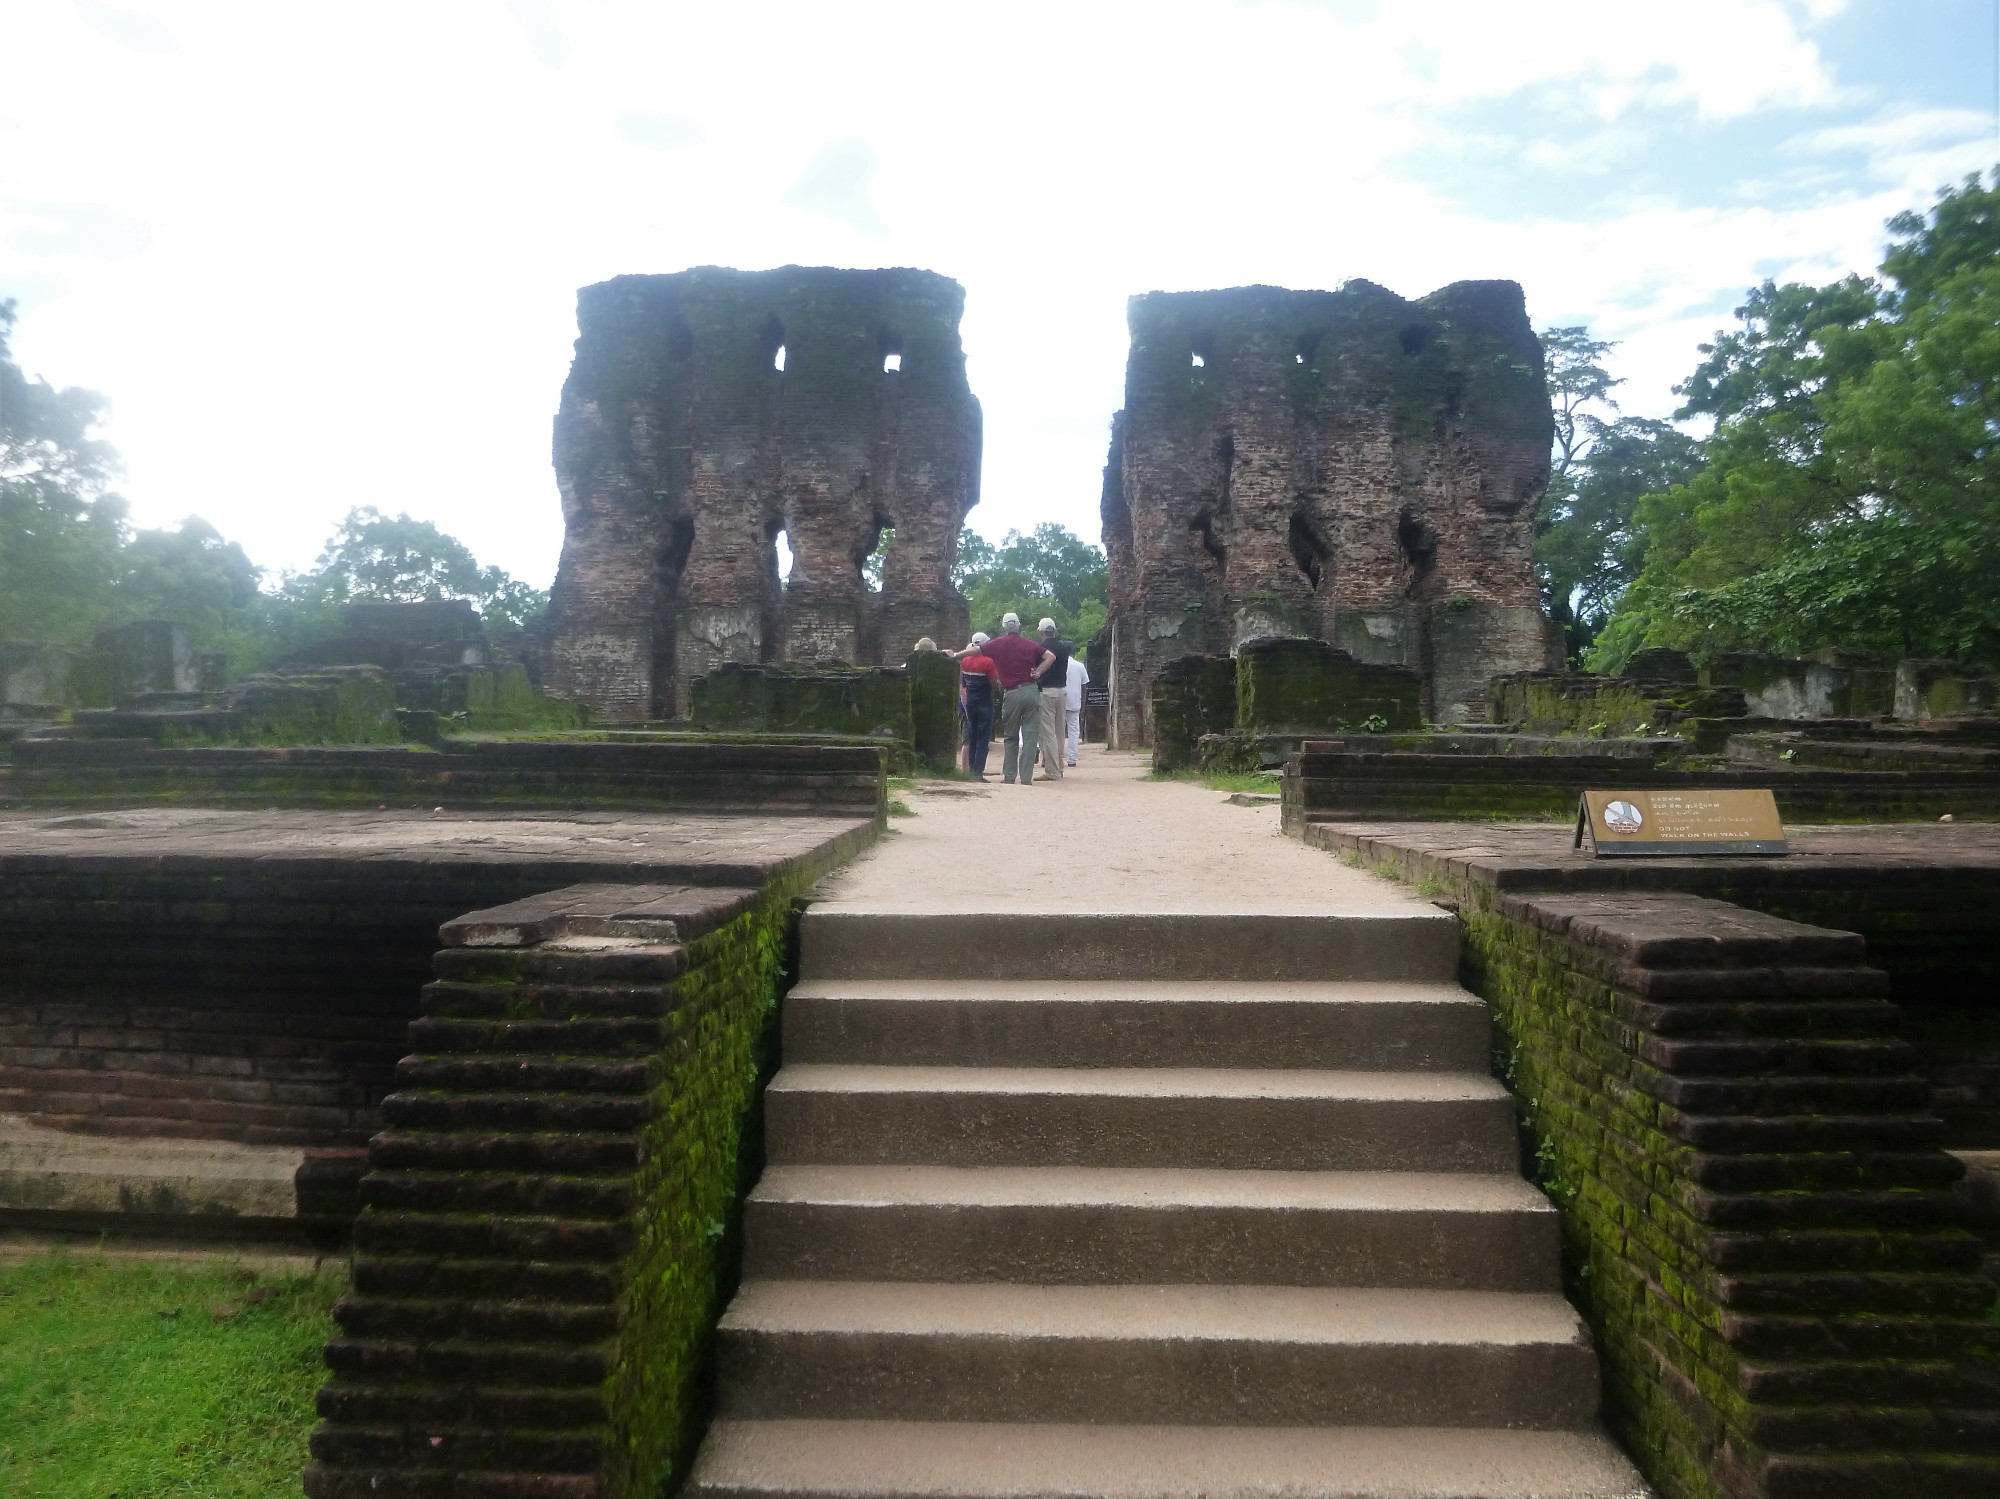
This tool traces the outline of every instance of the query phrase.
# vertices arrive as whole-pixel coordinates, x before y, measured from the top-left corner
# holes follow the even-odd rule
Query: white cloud
[[[549,460],[550,420],[571,351],[575,288],[623,272],[798,263],[929,266],[964,282],[971,379],[986,408],[985,500],[973,520],[988,533],[1055,518],[1092,536],[1107,423],[1120,398],[1129,294],[1258,281],[1317,287],[1364,275],[1412,296],[1462,277],[1519,278],[1539,321],[1585,321],[1620,339],[1633,410],[1660,411],[1723,307],[1765,273],[1831,275],[1878,259],[1882,219],[1976,163],[1946,127],[1885,110],[1860,119],[1809,32],[1820,7],[1749,3],[1323,5],[1193,0],[1018,1],[1010,5],[747,3],[369,3],[317,8],[189,0],[173,10],[177,53],[140,52],[72,9],[25,7],[9,20],[10,49],[37,62],[10,74],[7,113],[23,125],[0,158],[0,294],[23,298],[17,348],[32,368],[112,395],[135,513],[152,525],[199,511],[273,566],[308,563],[339,513],[357,503],[428,516],[510,570],[546,582],[561,536]],[[1659,128],[1660,110],[1720,122],[1780,109],[1820,110],[1822,145],[1804,139],[1789,164],[1835,174],[1800,208],[1744,199],[1624,205],[1588,222],[1486,217],[1408,175],[1413,155],[1454,151],[1453,110],[1551,91],[1600,121],[1600,140],[1528,139],[1546,168],[1582,173]],[[1875,129],[1862,175],[1825,153],[1858,148],[1830,131]]]

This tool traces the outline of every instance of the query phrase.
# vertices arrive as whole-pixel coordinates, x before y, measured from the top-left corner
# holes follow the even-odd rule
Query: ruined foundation
[[[565,543],[553,593],[545,685],[614,721],[685,716],[691,681],[725,663],[839,662],[855,666],[900,664],[918,637],[962,641],[969,631],[967,606],[950,581],[961,523],[978,496],[981,412],[968,387],[958,329],[964,295],[957,283],[928,271],[798,268],[752,273],[707,266],[672,275],[624,276],[580,291],[576,353],[555,424],[554,459],[564,509]],[[870,590],[862,565],[889,533],[880,591]],[[794,562],[781,583],[776,544],[784,536]]]
[[[1102,505],[1113,620],[1112,746],[1150,743],[1149,686],[1166,663],[1183,654],[1228,654],[1251,638],[1296,637],[1329,641],[1365,663],[1411,667],[1424,677],[1424,714],[1446,725],[1483,719],[1489,677],[1556,664],[1532,568],[1533,517],[1546,485],[1552,428],[1540,349],[1514,282],[1459,282],[1412,303],[1363,280],[1333,292],[1251,287],[1199,293],[1153,293],[1133,299],[1125,410],[1115,422]]]

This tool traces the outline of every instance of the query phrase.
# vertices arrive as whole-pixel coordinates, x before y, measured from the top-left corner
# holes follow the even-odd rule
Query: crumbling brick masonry
[[[1185,653],[1226,654],[1248,639],[1276,636],[1325,639],[1365,662],[1413,667],[1425,677],[1425,713],[1443,724],[1482,718],[1488,677],[1555,664],[1531,563],[1533,519],[1547,482],[1552,426],[1541,350],[1514,282],[1458,282],[1414,303],[1358,279],[1333,292],[1258,287],[1138,296],[1129,303],[1130,350],[1124,411],[1115,422],[1102,506],[1113,621],[1112,745],[1149,743],[1148,688],[1165,663]]]
[[[967,606],[949,577],[965,512],[977,502],[981,439],[980,407],[968,388],[958,329],[964,294],[955,282],[925,270],[785,268],[758,273],[702,266],[679,274],[622,276],[579,292],[577,350],[555,423],[554,459],[565,516],[565,543],[554,589],[545,685],[613,720],[685,716],[691,680],[725,662],[838,661],[854,665],[899,665],[919,636],[959,642],[969,632]],[[862,564],[890,532],[880,593],[869,590]],[[794,558],[789,579],[781,584],[776,547],[782,533]]]

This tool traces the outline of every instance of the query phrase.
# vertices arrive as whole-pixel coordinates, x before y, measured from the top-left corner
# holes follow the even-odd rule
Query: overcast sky
[[[526,580],[550,581],[562,535],[549,455],[550,424],[574,339],[574,289],[619,273],[792,264],[932,267],[966,286],[965,346],[985,417],[984,498],[970,522],[989,536],[1055,519],[1093,538],[1108,419],[1121,400],[1127,295],[1258,282],[1324,288],[1361,276],[1413,297],[1460,278],[1517,278],[1538,326],[1584,323],[1619,341],[1626,410],[1665,416],[1700,343],[1762,277],[1825,279],[1879,260],[1884,218],[1996,159],[1996,0],[1624,0],[1531,4],[1483,0],[1017,0],[995,3],[615,3],[611,0],[344,0],[338,4],[0,0],[0,295],[20,301],[16,356],[30,372],[105,393],[136,519],[153,526],[201,513],[272,569],[307,566],[336,519],[356,503],[427,517]]]

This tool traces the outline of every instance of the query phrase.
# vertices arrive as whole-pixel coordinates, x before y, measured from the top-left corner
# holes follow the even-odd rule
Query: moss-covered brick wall
[[[351,1294],[340,1303],[305,1488],[316,1499],[408,1499],[440,1493],[589,1494],[605,1499],[653,1499],[682,1474],[704,1416],[709,1338],[733,1282],[740,1200],[759,1163],[755,1102],[770,1071],[795,898],[813,870],[755,891],[585,885],[449,922],[431,983],[364,1179]]]
[[[1465,928],[1463,980],[1494,1008],[1497,1069],[1520,1103],[1525,1159],[1562,1215],[1567,1292],[1591,1325],[1604,1371],[1607,1421],[1666,1499],[1879,1499],[2000,1493],[2000,1322],[1953,1184],[1959,1176],[1880,971],[1866,963],[1862,938],[1678,891],[1509,892],[1454,845],[1436,850],[1390,833],[1317,830],[1313,842],[1451,897]]]
[[[1237,652],[1235,727],[1244,732],[1359,729],[1394,732],[1419,729],[1422,725],[1423,679],[1415,672],[1401,667],[1366,664],[1322,641],[1306,639],[1267,639],[1248,642]]]
[[[1649,766],[1606,754],[1546,755],[1465,755],[1349,750],[1301,753],[1287,758],[1283,785],[1285,826],[1294,829],[1313,819],[1428,820],[1572,818],[1581,792],[1589,788],[1670,789],[1773,789],[1781,816],[1789,824],[1918,820],[1933,820],[1949,812],[1958,820],[2000,819],[2000,770],[1854,771],[1765,767],[1696,768]]]
[[[1488,685],[1488,715],[1491,722],[1524,725],[1530,732],[1602,737],[1663,733],[1695,738],[1705,720],[1743,717],[1747,710],[1743,689],[1727,682],[1705,687],[1697,682],[1601,676],[1562,672],[1529,672],[1495,676]]]
[[[949,772],[956,768],[960,737],[958,698],[959,671],[957,661],[940,651],[917,651],[909,657],[905,667],[910,704],[914,756],[919,765],[934,772]]]
[[[468,807],[683,807],[712,812],[807,812],[886,817],[887,754],[883,743],[771,743],[754,740],[610,742],[556,740],[515,742],[447,741],[436,747],[166,748],[122,741],[20,740],[11,745],[0,797],[13,804],[141,805],[165,801],[197,806]]]
[[[905,668],[851,668],[823,665],[751,665],[731,662],[697,678],[691,683],[691,718],[700,728],[789,734],[810,733],[882,737],[898,746],[898,768],[908,768],[916,754],[911,675]]]
[[[1193,763],[1196,747],[1203,735],[1226,733],[1233,729],[1236,713],[1235,659],[1225,656],[1185,655],[1165,663],[1152,683],[1150,707],[1153,730],[1152,763],[1156,771],[1184,770]]]

